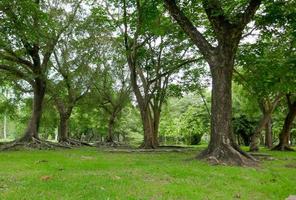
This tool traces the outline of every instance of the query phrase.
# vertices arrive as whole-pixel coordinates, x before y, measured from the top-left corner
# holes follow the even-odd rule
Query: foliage
[[[167,103],[164,109],[163,117],[161,121],[160,128],[160,135],[164,138],[166,143],[181,142],[187,144],[199,144],[203,135],[209,133],[209,122],[210,118],[203,102],[199,96],[190,94],[185,96],[182,98],[170,98]]]

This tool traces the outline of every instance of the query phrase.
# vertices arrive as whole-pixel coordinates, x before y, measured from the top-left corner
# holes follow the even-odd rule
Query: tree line
[[[209,143],[207,148],[197,157],[237,165],[253,165],[257,160],[241,149],[237,142],[246,135],[246,127],[238,128],[237,124],[242,125],[243,120],[234,119],[232,89],[241,88],[241,93],[259,108],[262,113],[262,117],[245,140],[249,143],[251,152],[259,150],[259,139],[263,129],[272,130],[272,115],[286,98],[288,112],[279,136],[279,144],[272,149],[279,150],[290,150],[290,135],[296,113],[294,97],[295,43],[295,2],[278,0],[269,1],[257,0],[227,2],[216,0],[186,1],[165,0],[161,1],[142,0],[70,1],[53,1],[31,0],[17,1],[3,0],[0,4],[0,58],[1,84],[4,88],[8,86],[13,89],[14,96],[24,99],[29,98],[32,104],[31,115],[22,137],[9,144],[9,147],[22,144],[54,145],[87,145],[88,143],[71,138],[69,121],[80,108],[79,116],[86,116],[87,123],[94,119],[91,113],[99,113],[104,116],[108,128],[105,140],[110,143],[114,142],[115,129],[120,118],[128,115],[126,108],[136,107],[142,125],[143,137],[142,148],[155,148],[159,147],[160,129],[167,127],[161,125],[163,110],[171,98],[194,92],[201,100],[203,116],[189,110],[186,118],[187,128],[181,129],[187,132],[192,130],[192,136],[199,132],[209,132]],[[45,106],[54,106],[59,118],[58,144],[51,143],[39,137],[41,120]],[[271,149],[273,145],[271,131],[266,131],[266,142]],[[204,80],[211,77],[211,84]],[[239,130],[238,139],[234,139]],[[211,94],[206,93],[210,88]]]

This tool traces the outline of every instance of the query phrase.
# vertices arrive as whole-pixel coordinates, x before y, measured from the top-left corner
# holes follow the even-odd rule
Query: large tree
[[[211,138],[208,148],[199,155],[200,158],[205,158],[213,160],[216,162],[222,162],[239,165],[247,165],[253,162],[253,158],[241,150],[235,143],[232,136],[232,129],[231,125],[232,113],[232,90],[231,92],[233,70],[234,68],[235,55],[244,30],[255,14],[261,3],[261,0],[251,0],[246,4],[240,4],[237,2],[228,3],[217,0],[202,0],[202,6],[203,10],[206,14],[212,30],[214,45],[210,44],[205,35],[193,24],[199,19],[190,19],[191,15],[186,15],[179,7],[175,0],[164,0],[165,5],[171,15],[177,22],[198,48],[210,67],[212,78],[212,95],[211,118]],[[191,8],[195,8],[194,12],[195,18],[201,17],[199,6],[199,2],[193,3],[187,2]]]
[[[155,148],[159,145],[158,138],[158,133],[161,114],[161,109],[165,99],[168,86],[172,81],[173,74],[179,71],[183,67],[197,61],[190,56],[191,49],[188,42],[178,28],[171,29],[170,35],[168,32],[171,23],[163,13],[163,9],[157,7],[157,2],[149,1],[136,1],[134,4],[129,1],[123,1],[123,32],[125,52],[127,61],[129,67],[131,86],[135,95],[140,112],[143,126],[144,135],[143,148]],[[133,10],[128,8],[133,6]]]
[[[67,12],[61,7],[67,4],[61,5],[63,2],[52,4],[37,0],[13,1],[3,0],[0,4],[0,19],[1,23],[0,46],[0,70],[13,75],[22,82],[23,86],[29,84],[33,92],[33,106],[31,118],[24,135],[20,140],[24,142],[39,141],[38,131],[42,114],[42,106],[47,86],[46,82],[50,59],[56,44],[63,33],[70,25],[79,8],[79,3],[72,7],[71,12]],[[58,19],[63,15],[63,20]]]

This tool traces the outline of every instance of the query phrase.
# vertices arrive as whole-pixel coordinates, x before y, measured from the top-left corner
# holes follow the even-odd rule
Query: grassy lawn
[[[220,199],[281,200],[292,194],[296,194],[296,152],[268,152],[276,159],[271,161],[264,161],[259,168],[247,168],[220,166],[211,166],[205,163],[192,159],[198,150],[192,152],[158,153],[116,153],[104,152],[94,148],[51,151],[24,151],[0,152],[0,200],[9,199],[13,200],[24,199],[30,200],[35,199],[61,200],[66,199],[70,200],[81,199],[111,200],[116,199],[191,199],[195,200]]]

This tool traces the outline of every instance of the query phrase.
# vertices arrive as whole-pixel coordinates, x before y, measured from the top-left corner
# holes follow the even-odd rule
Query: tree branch
[[[176,4],[175,0],[164,0],[164,2],[166,7],[169,11],[172,16],[178,23],[199,49],[202,54],[207,60],[212,60],[211,56],[214,55],[215,48],[211,45],[192,23],[178,7]]]
[[[200,60],[200,57],[199,59],[195,59],[187,60],[181,63],[175,67],[161,74],[160,74],[155,78],[149,81],[150,84],[156,81],[165,76],[169,75],[173,73],[177,70],[178,70],[184,66],[185,65],[196,62]]]
[[[34,84],[34,81],[28,78],[28,75],[19,70],[15,68],[4,64],[0,64],[0,70],[3,70],[8,72],[17,77],[26,81],[32,85]]]
[[[261,4],[261,0],[250,0],[248,5],[244,12],[242,13],[240,13],[236,16],[239,20],[237,25],[242,29],[249,23],[255,14],[257,10]]]

